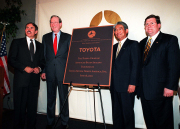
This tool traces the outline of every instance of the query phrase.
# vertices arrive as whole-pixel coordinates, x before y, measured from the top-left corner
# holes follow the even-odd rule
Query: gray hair
[[[115,27],[118,25],[123,25],[123,26],[125,30],[128,29],[128,25],[124,22],[120,21],[118,21],[113,27],[115,31]]]
[[[54,17],[57,17],[59,19],[59,23],[62,23],[62,21],[60,17],[56,15],[52,15],[50,19],[50,21],[51,23],[51,19]]]

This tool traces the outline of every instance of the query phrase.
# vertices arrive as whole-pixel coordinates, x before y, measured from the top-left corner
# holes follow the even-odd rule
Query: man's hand
[[[40,72],[40,68],[39,67],[35,67],[37,68],[34,68],[34,73],[37,74]]]
[[[26,67],[25,67],[24,71],[28,73],[32,73],[33,72],[33,68],[32,68],[28,66]]]
[[[134,85],[129,85],[128,89],[128,93],[133,93],[135,90],[136,86]]]
[[[173,90],[172,90],[165,88],[164,89],[164,97],[172,97],[173,95]]]
[[[46,79],[46,75],[47,74],[43,73],[42,72],[41,77],[43,80]]]

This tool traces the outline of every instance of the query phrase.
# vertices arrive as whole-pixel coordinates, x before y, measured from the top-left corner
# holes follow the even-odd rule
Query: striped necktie
[[[144,53],[144,61],[145,61],[151,46],[151,39],[153,38],[149,38],[149,39],[146,45]]]
[[[121,47],[121,42],[119,40],[118,47],[116,54],[116,59],[120,51],[122,46]]]

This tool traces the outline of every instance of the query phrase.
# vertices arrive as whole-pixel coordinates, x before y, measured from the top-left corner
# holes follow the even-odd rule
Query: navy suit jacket
[[[44,52],[46,63],[45,68],[43,72],[44,73],[46,73],[46,80],[48,81],[52,81],[56,78],[55,77],[59,80],[57,81],[63,81],[64,74],[66,63],[69,47],[70,42],[71,38],[71,35],[66,33],[61,32],[60,39],[58,46],[57,54],[55,55],[53,47],[53,32],[52,32],[45,34],[43,37],[42,42],[44,45]]]
[[[34,87],[38,87],[40,83],[40,72],[39,74],[31,73],[27,73],[24,71],[25,67],[27,67],[28,66],[32,68],[39,67],[42,69],[44,68],[45,63],[43,50],[43,46],[40,42],[36,41],[35,40],[36,46],[36,51],[33,58],[33,61],[31,61],[30,51],[29,51],[26,38],[22,38],[18,39],[14,39],[11,44],[10,50],[9,51],[8,60],[8,64],[12,66],[14,69],[14,86],[21,87],[26,87],[31,83]]]
[[[127,92],[128,88],[129,85],[133,85],[137,86],[138,85],[138,81],[140,64],[140,54],[138,42],[136,41],[131,40],[127,39],[124,43],[119,53],[117,59],[116,57],[116,53],[118,45],[118,43],[113,46],[113,53],[112,70],[111,87],[111,91],[123,92]]]
[[[177,37],[173,36],[174,35],[165,34],[160,32],[150,49],[146,59],[144,63],[143,62],[143,55],[145,47],[148,37],[144,38],[140,43],[140,47],[142,60],[141,67],[141,79],[140,77],[141,86],[139,94],[141,95],[140,91],[141,92],[143,92],[146,99],[149,100],[161,99],[163,98],[164,88],[167,88],[173,90],[177,90],[180,71],[180,52]]]

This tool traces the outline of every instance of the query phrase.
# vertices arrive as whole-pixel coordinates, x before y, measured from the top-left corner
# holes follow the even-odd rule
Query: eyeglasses
[[[50,24],[58,24],[60,22],[50,22]]]
[[[151,23],[146,23],[145,26],[149,26],[149,25],[153,26],[157,23],[155,22],[149,22]]]

